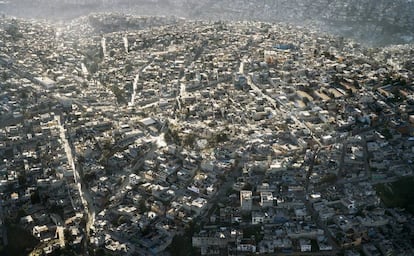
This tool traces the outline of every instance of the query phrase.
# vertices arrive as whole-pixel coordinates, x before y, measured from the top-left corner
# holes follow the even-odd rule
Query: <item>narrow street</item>
[[[133,84],[133,89],[131,97],[131,99],[128,105],[130,106],[134,106],[135,102],[136,93],[137,85],[137,84],[139,80],[139,75],[138,73],[135,77]]]
[[[123,38],[123,42],[125,51],[128,55],[129,49],[128,51],[129,47],[129,44],[127,36],[125,35]]]
[[[314,141],[320,146],[322,146],[322,145],[319,139],[315,137],[310,129],[302,122],[297,119],[295,113],[285,111],[278,107],[280,103],[276,100],[265,93],[254,83],[251,75],[247,75],[247,83],[256,93],[264,98],[269,102],[272,107],[272,114],[273,116],[277,116],[290,117],[294,122],[297,127],[302,128],[308,131],[311,135]],[[241,62],[240,66],[240,70],[245,69],[242,66],[244,62]]]
[[[344,165],[345,157],[348,145],[346,141],[345,140],[342,144],[341,155],[340,155],[338,171],[338,182],[343,179],[345,169]]]
[[[107,51],[106,42],[106,38],[104,37],[102,37],[101,44],[102,49],[104,57],[107,57]]]
[[[128,106],[134,106],[135,102],[135,100],[137,92],[137,87],[140,77],[141,74],[153,63],[153,59],[150,59],[147,63],[147,64],[143,66],[139,69],[137,74],[134,79],[133,84],[133,90],[131,95],[131,99],[129,103],[128,102]]]
[[[367,144],[366,137],[365,135],[362,135],[362,141],[364,161],[364,167],[366,174],[365,174],[368,178],[370,181],[372,176],[370,165],[369,162],[369,153]]]
[[[60,130],[59,135],[67,157],[69,165],[73,173],[74,179],[78,189],[81,200],[85,210],[87,220],[86,229],[86,241],[88,241],[89,234],[90,228],[94,223],[96,210],[95,210],[92,197],[90,195],[88,190],[82,185],[82,181],[80,177],[79,172],[75,164],[75,157],[74,150],[69,141],[68,136],[66,130],[62,121],[62,117],[60,114],[59,116],[55,115],[55,119]],[[15,66],[8,66],[3,59],[0,59],[0,65],[5,66],[13,72],[22,77],[29,79],[33,84],[32,88],[39,92],[43,92],[45,85],[34,78],[36,76],[28,72],[22,70]],[[60,101],[61,98],[60,94],[50,93],[50,97]],[[79,104],[76,100],[75,102]]]
[[[64,124],[62,124],[62,116],[55,116],[55,119],[59,127],[60,131],[60,138],[64,148],[67,158],[70,167],[73,173],[74,179],[76,184],[78,188],[79,194],[87,217],[86,222],[86,241],[88,241],[91,226],[93,226],[95,218],[96,210],[94,206],[93,200],[85,186],[82,186],[82,181],[80,176],[79,171],[76,167],[74,159],[75,155],[71,146],[69,142]]]
[[[137,158],[139,158],[137,162],[128,168],[124,169],[125,177],[123,180],[121,185],[119,186],[118,191],[114,196],[111,203],[109,208],[113,207],[121,203],[121,200],[125,195],[128,191],[126,188],[130,183],[130,178],[129,176],[142,166],[146,160],[152,157],[153,157],[154,151],[158,146],[162,145],[166,142],[160,137],[164,137],[162,133],[160,136],[156,137],[152,137],[153,142],[151,146],[144,154],[145,155],[137,156]]]

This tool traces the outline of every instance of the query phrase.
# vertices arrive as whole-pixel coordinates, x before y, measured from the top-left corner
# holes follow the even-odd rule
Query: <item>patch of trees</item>
[[[13,21],[12,23],[5,28],[6,33],[10,35],[14,41],[18,39],[23,38],[23,34],[20,32],[19,27],[16,21]]]

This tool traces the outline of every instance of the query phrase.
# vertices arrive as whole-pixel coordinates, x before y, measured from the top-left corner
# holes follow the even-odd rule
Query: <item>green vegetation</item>
[[[33,192],[31,192],[31,197],[30,195],[31,202],[32,204],[36,204],[41,203],[41,199],[40,197],[39,190],[37,189]]]
[[[194,234],[199,232],[200,226],[198,226],[194,223],[191,223],[189,227],[185,230],[185,233],[181,235],[177,235],[174,237],[172,242],[167,249],[169,253],[173,256],[189,256],[198,255],[197,250],[192,245],[192,237]]]
[[[183,146],[186,147],[192,147],[196,141],[197,139],[196,135],[195,133],[191,133],[189,134],[183,138],[182,143]]]
[[[16,40],[22,38],[23,38],[23,34],[20,31],[19,26],[15,20],[8,26],[7,26],[5,30],[7,34],[8,34],[14,39],[12,40]]]
[[[165,140],[169,143],[174,143],[179,145],[180,143],[180,138],[178,132],[174,129],[170,129],[172,128],[168,127],[167,132],[165,134]]]
[[[125,72],[127,73],[131,73],[133,71],[133,67],[131,63],[129,63],[125,65]]]
[[[22,186],[26,185],[27,181],[27,178],[25,172],[23,172],[19,174],[18,177],[18,182],[20,186]]]
[[[337,175],[329,173],[327,174],[323,177],[321,179],[321,183],[323,183],[334,184],[337,180]]]
[[[6,81],[7,80],[11,77],[10,74],[9,74],[5,71],[3,71],[1,75],[1,77],[2,81]]]
[[[111,91],[115,94],[118,104],[126,104],[127,102],[127,101],[123,94],[123,91],[116,86],[114,85],[110,87]]]
[[[243,228],[243,237],[245,238],[249,238],[254,237],[255,241],[258,242],[262,240],[264,235],[263,236],[261,229],[261,225],[257,225],[253,226],[253,225],[245,228]]]
[[[312,239],[311,242],[311,251],[314,252],[318,252],[319,250],[319,246],[316,240],[314,239]]]
[[[25,230],[17,226],[13,225],[8,225],[7,228],[8,241],[9,243],[5,251],[10,254],[7,255],[16,255],[14,256],[23,255],[27,255],[27,251],[30,251],[34,249],[38,244],[39,243],[37,239],[31,235]]]
[[[229,187],[226,191],[226,196],[228,197],[232,194],[234,194],[238,192],[236,191],[231,187]]]
[[[148,211],[149,210],[147,206],[146,207],[146,203],[145,200],[141,199],[138,204],[138,210],[140,214],[142,214]]]
[[[375,186],[375,188],[383,203],[388,207],[394,207],[403,208],[410,212],[410,213],[414,214],[414,190],[412,189],[414,186],[414,177],[405,177],[393,183],[387,184],[379,184]]]
[[[188,235],[182,235],[178,236],[175,236],[170,246],[169,247],[169,252],[174,256],[186,256],[197,255],[196,252],[196,248],[195,250],[192,246],[192,237]]]
[[[216,144],[219,143],[228,141],[229,139],[228,135],[224,132],[217,132],[219,133],[214,134],[212,138],[210,139],[210,143]]]
[[[387,140],[391,140],[393,137],[392,133],[391,132],[388,128],[386,128],[382,130],[381,133]]]
[[[108,256],[112,254],[107,253],[104,248],[98,248],[94,250],[91,248],[89,248],[88,251],[89,251],[89,255],[94,256],[105,256],[109,255]]]

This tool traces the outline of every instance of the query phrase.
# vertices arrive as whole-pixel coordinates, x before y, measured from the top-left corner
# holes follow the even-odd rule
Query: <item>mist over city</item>
[[[367,256],[414,255],[414,2],[410,0],[58,0],[0,0],[0,255],[126,255],[151,256],[236,255]]]
[[[352,0],[318,0],[314,1],[300,0],[265,0],[261,1],[247,0],[231,0],[227,1],[211,0],[194,1],[190,0],[87,0],[76,1],[66,0],[61,1],[55,0],[18,0],[14,1],[0,1],[1,13],[18,17],[57,20],[66,20],[96,12],[117,12],[136,15],[175,16],[199,20],[231,20],[235,21],[246,20],[270,22],[287,22],[302,26],[307,26],[334,33],[343,36],[350,37],[362,42],[377,46],[392,44],[410,43],[414,41],[414,3],[410,0],[366,0],[362,1]]]

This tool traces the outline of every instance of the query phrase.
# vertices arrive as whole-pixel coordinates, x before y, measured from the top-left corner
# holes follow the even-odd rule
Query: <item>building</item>
[[[311,250],[311,243],[309,239],[300,239],[299,242],[301,252],[310,252]]]
[[[273,205],[273,196],[272,192],[261,192],[260,194],[261,202],[260,200],[260,205],[263,207],[272,207]]]
[[[240,206],[242,211],[251,211],[252,207],[252,191],[243,190],[241,191],[240,192]]]

